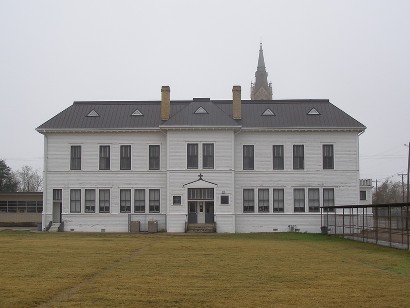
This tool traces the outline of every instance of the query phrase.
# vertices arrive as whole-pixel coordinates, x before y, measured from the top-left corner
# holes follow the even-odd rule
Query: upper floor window
[[[131,170],[131,145],[121,145],[120,148],[120,170]]]
[[[71,189],[70,192],[70,212],[73,213],[80,213],[81,211],[81,190],[79,189]]]
[[[214,144],[212,143],[205,143],[202,145],[202,149],[203,153],[202,152],[203,160],[203,168],[206,169],[213,169],[214,167]]]
[[[276,170],[283,170],[284,168],[284,149],[283,145],[273,145],[273,169]]]
[[[160,168],[160,145],[149,145],[149,170],[159,170]]]
[[[319,212],[320,203],[319,196],[319,189],[317,188],[309,188],[308,191],[308,204],[309,212]]]
[[[152,213],[159,213],[160,211],[160,190],[158,189],[150,189],[149,192],[149,212]]]
[[[284,212],[284,189],[273,189],[273,212]]]
[[[100,146],[99,157],[99,170],[110,170],[110,146],[106,145],[102,146]]]
[[[254,190],[252,189],[244,189],[243,192],[243,212],[246,213],[253,213],[254,211]]]
[[[293,145],[293,169],[297,170],[298,169],[304,169],[304,145]]]
[[[305,212],[305,189],[294,189],[294,212]]]
[[[334,156],[333,145],[323,145],[323,169],[334,169]]]
[[[191,144],[187,144],[187,168],[190,169],[198,169],[198,144],[194,144],[190,143]]]
[[[70,165],[70,170],[81,170],[81,146],[71,146],[71,150]]]
[[[110,211],[110,190],[108,189],[100,189],[99,192],[99,213],[109,213]]]
[[[367,198],[366,191],[360,191],[360,200],[367,200]]]
[[[243,170],[254,170],[254,146],[252,145],[243,145]]]
[[[88,213],[95,213],[95,189],[85,189],[85,212]]]
[[[267,213],[269,212],[269,189],[259,189],[258,192],[258,212]]]
[[[131,190],[129,189],[120,189],[120,212],[123,213],[130,213],[131,211]]]

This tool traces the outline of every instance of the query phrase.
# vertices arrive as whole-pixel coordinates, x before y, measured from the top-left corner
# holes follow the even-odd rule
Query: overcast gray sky
[[[0,0],[0,156],[15,170],[26,164],[42,170],[43,158],[43,137],[34,129],[70,105],[76,100],[159,100],[161,85],[170,85],[172,99],[191,99],[195,97],[209,97],[213,99],[231,99],[232,85],[242,85],[242,98],[249,99],[250,82],[254,80],[260,40],[263,42],[266,67],[274,90],[274,99],[299,99],[322,98],[327,99],[365,125],[368,129],[360,138],[360,168],[362,178],[382,179],[406,171],[408,149],[403,144],[410,142],[410,1],[358,1],[293,1],[289,0],[277,1],[128,1],[124,0],[106,1],[60,1],[52,0],[36,1]]]

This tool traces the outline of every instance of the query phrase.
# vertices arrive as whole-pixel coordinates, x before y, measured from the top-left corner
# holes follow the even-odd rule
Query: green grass
[[[151,307],[183,306],[196,307],[257,307],[300,306],[317,307],[330,306],[371,307],[380,306],[410,307],[410,256],[408,252],[319,235],[286,233],[280,234],[184,235],[157,234],[153,235],[58,233],[52,234],[2,231],[0,237],[0,307],[69,307],[73,306],[100,307],[112,306]]]

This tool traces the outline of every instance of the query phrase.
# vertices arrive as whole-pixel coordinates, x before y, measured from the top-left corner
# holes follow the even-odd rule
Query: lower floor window
[[[81,190],[79,189],[71,189],[70,192],[70,212],[73,213],[81,213]]]
[[[145,211],[145,190],[143,189],[135,189],[134,192],[134,212],[137,213],[144,213]]]
[[[93,189],[85,189],[85,212],[88,213],[95,213],[95,190]]]
[[[160,211],[160,190],[158,189],[150,189],[149,192],[149,212],[152,213],[159,213]]]
[[[99,190],[99,212],[102,213],[109,213],[110,211],[110,190],[108,189],[103,189]]]
[[[268,213],[269,211],[269,189],[259,189],[258,192],[258,212],[261,213]]]
[[[254,211],[254,190],[252,189],[244,189],[243,192],[243,212],[246,213],[253,213]]]
[[[294,212],[305,212],[305,189],[294,189]]]
[[[123,213],[130,213],[131,211],[131,190],[129,189],[121,189],[120,192],[120,212]]]
[[[323,191],[323,206],[333,206],[335,205],[334,198],[334,189],[332,188],[324,188]],[[332,212],[335,210],[333,209],[327,209],[329,210],[324,210],[327,211]]]
[[[273,189],[273,212],[284,212],[284,189]]]
[[[319,189],[317,188],[311,188],[309,189],[308,190],[308,204],[309,212],[319,212],[320,203],[319,196]]]

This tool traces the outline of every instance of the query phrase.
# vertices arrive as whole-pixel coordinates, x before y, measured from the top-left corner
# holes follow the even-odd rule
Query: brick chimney
[[[233,119],[237,120],[240,119],[241,119],[241,86],[233,86],[232,92],[233,94]]]
[[[166,121],[169,120],[170,114],[170,87],[168,86],[162,86],[161,91],[161,120],[162,120]]]

